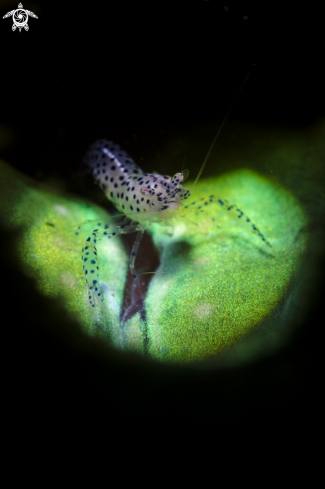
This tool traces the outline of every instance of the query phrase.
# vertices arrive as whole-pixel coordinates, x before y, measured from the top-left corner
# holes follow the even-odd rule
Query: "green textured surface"
[[[284,189],[248,170],[240,170],[215,179],[203,180],[193,194],[193,198],[213,194],[237,204],[272,244],[272,248],[267,247],[251,230],[247,225],[241,225],[215,204],[208,205],[202,213],[187,209],[182,219],[177,221],[174,238],[163,238],[158,228],[154,234],[154,239],[157,244],[164,242],[159,270],[165,273],[153,276],[146,302],[150,351],[153,356],[161,359],[186,361],[207,358],[220,352],[257,327],[272,311],[284,294],[305,246],[305,240],[297,239],[300,229],[307,223],[304,215],[295,199]]]
[[[59,191],[38,184],[3,163],[1,167],[1,221],[8,228],[22,228],[23,233],[19,248],[26,273],[36,278],[38,288],[47,296],[61,296],[67,309],[79,322],[84,330],[91,334],[102,334],[118,347],[143,353],[146,347],[149,354],[161,360],[186,361],[202,359],[214,356],[259,327],[272,313],[277,305],[283,298],[306,245],[306,234],[299,231],[306,226],[307,220],[297,200],[284,188],[253,171],[241,169],[212,178],[200,180],[187,203],[213,194],[237,205],[261,231],[272,245],[271,250],[247,227],[240,225],[215,203],[207,206],[204,213],[193,208],[178,210],[168,229],[157,224],[150,227],[154,242],[161,255],[160,273],[153,275],[145,303],[147,322],[143,323],[139,314],[127,321],[123,331],[120,326],[119,319],[129,259],[119,238],[99,243],[98,248],[101,286],[104,292],[105,303],[94,309],[90,307],[81,261],[81,250],[88,235],[97,225],[97,220],[115,222],[103,209],[72,196],[62,196]],[[75,235],[78,225],[90,221],[81,227],[79,237]],[[210,164],[215,166],[218,162],[211,157]]]
[[[119,325],[119,315],[127,269],[127,258],[119,238],[105,242],[105,246],[98,245],[101,278],[107,285],[105,307],[94,310],[89,306],[88,295],[81,260],[81,252],[85,240],[91,230],[96,226],[97,220],[107,218],[109,214],[95,205],[89,205],[73,196],[63,197],[59,193],[40,185],[1,162],[0,172],[1,220],[6,227],[22,230],[22,237],[19,247],[25,272],[36,279],[39,290],[46,295],[51,297],[60,296],[63,300],[67,309],[89,333],[102,333],[116,344],[121,344],[121,331]],[[88,220],[93,222],[82,225],[80,234],[76,236],[77,226]]]

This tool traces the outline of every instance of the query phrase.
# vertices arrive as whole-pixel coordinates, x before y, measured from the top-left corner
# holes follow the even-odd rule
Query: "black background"
[[[292,9],[279,3],[230,2],[226,11],[224,2],[198,0],[186,2],[139,1],[93,2],[88,6],[56,2],[54,6],[49,3],[32,2],[28,8],[38,15],[38,19],[29,18],[29,32],[11,32],[12,18],[1,19],[1,108],[0,121],[14,132],[13,146],[3,149],[2,157],[30,174],[39,170],[45,175],[62,170],[65,176],[78,164],[88,144],[98,137],[108,137],[127,147],[134,157],[145,159],[152,148],[177,133],[211,121],[211,140],[217,129],[216,121],[223,118],[247,74],[255,65],[245,86],[232,111],[230,121],[237,121],[306,127],[324,114],[323,75],[324,39],[323,30],[316,28],[321,19],[318,13],[307,8]],[[1,14],[15,7],[9,0],[2,7]]]
[[[255,65],[229,119],[246,123],[307,128],[324,115],[324,61],[325,39],[321,15],[306,6],[289,8],[280,2],[244,2],[194,1],[152,2],[136,0],[132,2],[91,2],[87,5],[45,2],[22,2],[39,17],[29,20],[29,32],[11,32],[12,19],[1,20],[0,38],[1,82],[1,124],[10,130],[13,138],[2,149],[1,156],[15,167],[33,176],[47,178],[56,173],[64,180],[77,168],[82,155],[89,143],[99,137],[106,137],[119,143],[133,155],[138,163],[166,139],[211,121],[211,139],[247,74]],[[25,313],[14,320],[15,327],[9,341],[14,366],[8,379],[9,393],[18,388],[31,405],[42,399],[45,411],[55,405],[58,411],[71,414],[88,407],[108,413],[115,409],[121,414],[159,412],[178,416],[213,420],[221,414],[227,420],[258,420],[258,415],[293,418],[295,410],[308,398],[309,406],[319,406],[317,390],[313,387],[320,368],[319,335],[321,309],[321,284],[314,294],[316,300],[305,327],[284,350],[260,363],[225,372],[202,372],[158,365],[147,371],[145,362],[129,357],[122,361],[97,341],[80,340],[77,325],[70,325],[59,305],[41,300],[34,291],[22,294],[21,309]],[[19,290],[32,289],[15,270],[13,280]],[[12,2],[1,2],[1,16],[17,6]],[[80,349],[74,347],[74,337],[79,338]],[[318,268],[324,267],[320,258]]]

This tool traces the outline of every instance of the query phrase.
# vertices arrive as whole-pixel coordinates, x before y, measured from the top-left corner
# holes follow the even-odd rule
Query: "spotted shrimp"
[[[195,206],[199,210],[205,205],[215,203],[228,212],[231,217],[242,222],[263,241],[266,246],[271,247],[271,245],[251,220],[235,205],[226,200],[212,195],[197,202],[193,202],[188,205],[183,204],[190,196],[190,190],[182,187],[183,183],[187,176],[186,170],[177,173],[172,177],[166,175],[154,174],[143,172],[128,154],[117,144],[107,140],[103,139],[92,144],[85,155],[83,173],[91,172],[95,180],[108,198],[119,212],[123,214],[130,224],[115,226],[106,225],[97,227],[86,240],[82,253],[83,268],[88,288],[90,305],[95,308],[97,301],[103,301],[102,291],[99,284],[99,268],[97,250],[97,242],[103,238],[112,238],[117,235],[137,232],[130,257],[129,264],[130,270],[134,278],[138,278],[135,271],[135,261],[144,231],[154,222],[166,223],[170,220],[176,210],[183,205],[185,209],[190,206]],[[193,185],[195,185],[200,177],[221,128],[220,128],[211,145]]]

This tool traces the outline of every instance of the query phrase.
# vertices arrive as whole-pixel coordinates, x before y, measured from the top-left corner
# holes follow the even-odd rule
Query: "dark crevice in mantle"
[[[143,324],[146,325],[146,313],[144,303],[151,278],[153,274],[144,272],[155,272],[160,263],[159,255],[153,243],[151,235],[145,232],[141,241],[135,263],[135,267],[137,278],[133,277],[129,268],[125,285],[122,305],[120,315],[121,327],[123,331],[126,322],[139,311]],[[128,256],[130,257],[133,244],[136,238],[136,233],[124,235],[120,235]],[[148,347],[148,340],[146,326],[145,325],[144,335],[144,352],[147,353]]]

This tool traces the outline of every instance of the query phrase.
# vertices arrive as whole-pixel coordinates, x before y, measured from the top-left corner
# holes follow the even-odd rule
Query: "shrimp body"
[[[144,173],[133,160],[119,145],[107,140],[100,140],[91,145],[84,159],[85,170],[91,171],[95,179],[107,197],[121,213],[132,220],[145,224],[157,220],[165,220],[170,218],[172,214],[190,194],[189,190],[182,189],[183,173],[177,173],[172,177],[164,175]]]
[[[107,140],[100,140],[91,145],[84,159],[84,173],[91,173],[108,198],[114,205],[131,223],[125,225],[111,226],[107,224],[102,227],[101,222],[88,238],[82,251],[83,266],[89,291],[89,298],[91,306],[95,308],[96,300],[103,300],[99,284],[99,268],[96,244],[99,239],[107,238],[138,231],[130,257],[130,270],[135,279],[135,260],[144,231],[154,222],[158,221],[163,222],[169,220],[175,212],[190,195],[190,191],[182,188],[182,183],[187,175],[187,171],[177,173],[172,177],[164,175],[145,173],[119,145]],[[256,234],[269,248],[271,245],[255,225],[237,206],[224,199],[212,195],[208,198],[204,198],[190,204],[197,212],[202,212],[205,206],[215,204],[228,212],[229,216],[242,224]],[[206,162],[206,158],[196,179],[197,182]],[[190,206],[184,206],[185,210]]]
[[[117,235],[138,231],[133,247],[130,259],[130,267],[132,275],[136,278],[134,265],[140,242],[146,227],[156,221],[162,221],[170,219],[175,211],[191,193],[181,187],[184,177],[183,173],[177,173],[172,177],[164,175],[144,173],[119,145],[107,140],[100,140],[91,145],[83,161],[84,165],[82,173],[91,173],[107,197],[124,216],[132,221],[132,224],[111,227],[107,224],[102,228],[96,228],[87,239],[82,252],[82,257],[84,272],[88,286],[90,304],[94,308],[97,300],[103,301],[99,283],[99,269],[96,242],[103,238],[111,238]]]

